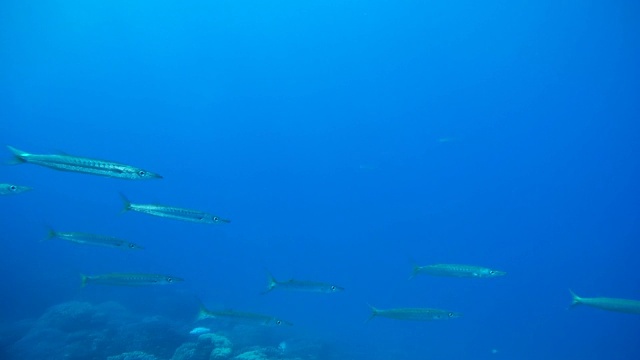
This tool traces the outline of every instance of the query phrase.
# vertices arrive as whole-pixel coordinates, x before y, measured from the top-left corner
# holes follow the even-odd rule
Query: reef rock
[[[154,356],[140,351],[136,351],[132,352],[129,352],[114,356],[111,356],[106,359],[108,360],[156,360],[158,359]]]
[[[175,351],[170,360],[197,360],[198,358],[196,352],[197,348],[197,344],[191,342],[189,343],[185,343],[179,346]]]
[[[228,359],[232,353],[232,342],[226,337],[220,334],[208,333],[207,334],[203,334],[198,337],[197,343],[190,342],[182,344],[181,346],[176,349],[171,360],[221,360]]]
[[[35,327],[55,329],[65,332],[85,331],[89,329],[95,329],[107,324],[107,316],[103,313],[97,313],[94,308],[90,303],[73,301],[56,305],[50,308],[39,318]]]
[[[260,349],[256,349],[258,350],[253,350],[242,353],[234,357],[233,359],[240,360],[269,360],[265,353]]]
[[[228,347],[220,347],[218,348],[214,348],[211,352],[209,358],[209,360],[221,360],[228,359],[230,356],[232,352],[232,348]]]

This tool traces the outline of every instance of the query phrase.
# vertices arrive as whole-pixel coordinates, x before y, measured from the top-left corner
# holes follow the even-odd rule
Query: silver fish
[[[8,145],[9,150],[14,154],[14,164],[29,163],[38,165],[61,171],[73,172],[133,180],[156,179],[163,178],[160,175],[149,171],[128,165],[119,163],[69,155],[65,154],[33,154],[22,151]]]
[[[400,308],[384,310],[378,309],[370,305],[371,314],[367,321],[368,321],[378,316],[383,317],[400,320],[427,321],[442,320],[462,317],[461,313],[438,309],[422,308]]]
[[[197,320],[213,319],[217,319],[234,321],[252,323],[259,325],[274,326],[280,326],[284,325],[291,326],[292,323],[272,316],[246,312],[242,312],[231,310],[211,311],[207,309],[201,304]]]
[[[572,297],[572,307],[582,304],[588,306],[605,310],[619,312],[635,314],[640,314],[640,301],[627,299],[598,297],[596,298],[586,298],[580,297],[570,290]]]
[[[189,332],[189,334],[194,335],[199,335],[209,333],[212,331],[208,328],[202,327],[196,327]]]
[[[109,285],[118,286],[134,286],[157,285],[165,285],[172,284],[183,281],[183,279],[169,275],[136,273],[109,273],[111,274],[95,275],[91,276],[81,274],[81,279],[83,287],[89,284]]]
[[[32,190],[31,189],[31,188],[27,186],[23,186],[12,184],[0,183],[0,195],[9,195],[16,194],[28,191]]]
[[[228,223],[231,221],[202,211],[163,205],[151,204],[140,204],[132,203],[121,193],[120,193],[123,203],[123,211],[133,211],[159,217],[207,224]]]
[[[506,275],[506,272],[500,271],[478,266],[455,264],[436,264],[432,265],[423,266],[413,265],[413,272],[410,278],[412,278],[417,275],[424,274],[435,276],[455,277],[474,278],[492,278]]]
[[[57,232],[52,229],[49,229],[48,239],[52,239],[56,238],[70,242],[83,245],[90,245],[101,246],[132,250],[143,249],[141,246],[121,239],[113,237],[94,234],[78,232]]]
[[[275,289],[278,289],[294,291],[315,292],[328,293],[333,293],[343,291],[344,288],[336,285],[322,282],[303,281],[292,279],[280,282],[275,279],[271,274],[267,272],[268,276],[268,288],[263,293],[267,293]]]

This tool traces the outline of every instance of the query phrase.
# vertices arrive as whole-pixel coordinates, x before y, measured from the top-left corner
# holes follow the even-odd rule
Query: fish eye
[[[216,216],[214,216],[213,219],[213,221],[219,221],[219,218]]]
[[[135,245],[133,244],[129,244],[129,248],[135,248]]]
[[[451,312],[449,312],[448,315],[449,317],[453,317],[455,315]]]
[[[141,176],[145,176],[146,174],[146,172],[142,170],[140,170],[139,172],[138,170],[138,175]]]
[[[14,185],[11,185],[10,187],[10,191],[11,189],[12,191],[17,189],[18,188]]]
[[[173,279],[170,277],[169,277],[165,280],[168,280],[166,281],[170,283],[173,282]]]
[[[334,291],[336,290],[336,287],[335,286],[331,286],[331,290]]]
[[[489,273],[489,274],[494,275],[496,272],[494,270],[490,270]]]
[[[281,321],[279,320],[277,320],[276,323],[277,325],[281,325]]]

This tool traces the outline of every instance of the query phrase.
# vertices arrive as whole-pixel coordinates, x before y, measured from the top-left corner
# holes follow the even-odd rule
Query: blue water
[[[214,309],[229,308],[275,315],[293,322],[293,327],[259,329],[255,346],[277,346],[280,341],[308,341],[324,349],[307,355],[322,359],[639,359],[640,316],[580,307],[570,310],[569,287],[580,295],[640,299],[639,245],[640,71],[640,7],[636,1],[232,1],[5,1],[0,4],[0,143],[35,153],[66,153],[123,162],[163,174],[163,180],[130,181],[56,171],[30,164],[0,167],[0,181],[33,186],[32,192],[2,198],[1,272],[2,276],[0,358],[20,358],[16,349],[51,306],[77,301],[94,305],[115,301],[136,316],[156,316],[171,322],[161,333],[181,343],[193,325],[200,301]],[[118,191],[139,203],[159,203],[204,210],[232,220],[230,224],[209,226],[123,213]],[[80,275],[111,272],[153,272],[183,277],[186,282],[174,286],[138,288],[80,287]],[[509,272],[504,278],[479,280],[421,277],[408,281],[412,263],[457,263],[482,265]],[[146,247],[142,252],[127,252],[44,240],[49,226],[61,231],[80,231],[121,237]],[[382,308],[431,307],[463,312],[463,318],[439,322],[405,322],[379,318],[366,322],[369,304]],[[275,292],[260,296],[267,284],[267,269],[277,278],[328,281],[347,288],[339,294]],[[75,356],[88,359],[117,355],[106,350]],[[115,309],[106,316],[122,325],[130,323]],[[153,353],[151,338],[133,349]],[[248,349],[253,337],[235,335]]]

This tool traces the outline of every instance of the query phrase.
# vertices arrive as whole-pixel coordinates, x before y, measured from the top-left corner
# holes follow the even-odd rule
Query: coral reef
[[[244,352],[234,357],[233,359],[238,360],[269,360],[266,356],[266,355],[262,349],[255,349],[257,350],[252,350]]]
[[[141,321],[121,324],[110,340],[119,352],[143,350],[158,357],[167,359],[171,357],[174,352],[187,338],[187,334],[179,330],[183,328],[174,322],[159,316],[144,317]]]
[[[218,360],[225,359],[229,358],[232,352],[232,348],[214,348],[210,354],[209,360]]]
[[[27,333],[9,347],[7,359],[63,359],[70,360],[103,359],[119,354],[127,354],[131,357],[134,352],[143,350],[148,354],[161,358],[169,358],[176,348],[187,339],[187,335],[180,331],[181,327],[169,320],[158,316],[143,318],[135,317],[124,308],[113,302],[96,305],[84,302],[68,302],[51,307],[33,323]]]
[[[232,342],[226,337],[218,334],[210,333],[199,335],[197,342],[189,342],[181,345],[174,353],[172,360],[210,360],[208,359],[221,360],[228,359],[232,353]]]
[[[154,356],[140,351],[136,351],[132,352],[129,352],[114,356],[111,356],[106,359],[108,360],[157,360],[157,357]]]
[[[185,343],[179,346],[175,351],[170,360],[191,360],[198,359],[197,348],[197,343],[188,342],[190,343]]]
[[[106,325],[107,321],[107,317],[103,313],[97,312],[91,304],[84,302],[68,302],[51,307],[48,311],[39,318],[35,327],[40,327],[59,330],[67,333],[79,331],[84,331],[97,328]]]
[[[132,313],[118,303],[110,302],[94,305],[87,302],[68,302],[51,307],[36,320],[23,321],[4,327],[0,333],[0,358],[10,360],[16,359],[47,360],[168,360],[312,360],[328,358],[325,344],[316,341],[301,339],[290,339],[283,341],[283,333],[270,331],[263,328],[233,327],[229,330],[201,334],[196,337],[188,333],[193,325],[190,321],[178,321],[159,316],[144,316]]]

